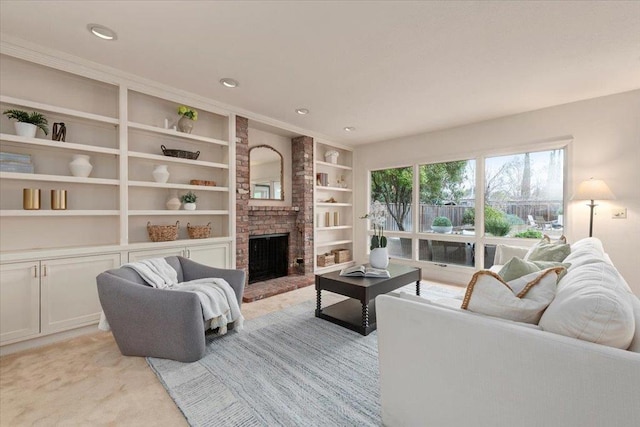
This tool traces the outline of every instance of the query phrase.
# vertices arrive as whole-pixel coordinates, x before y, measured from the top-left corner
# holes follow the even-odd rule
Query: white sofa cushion
[[[640,299],[633,294],[629,293],[629,297],[633,311],[635,322],[635,329],[634,336],[628,350],[636,353],[640,353]]]
[[[513,246],[501,244],[496,245],[496,252],[495,252],[493,265],[496,266],[497,265],[501,266],[505,264],[514,257],[524,258],[527,253],[529,249],[525,247]]]
[[[573,263],[568,273],[559,284],[556,296],[542,316],[539,325],[543,330],[600,344],[625,349],[629,347],[633,338],[635,330],[635,321],[627,284],[614,267],[604,261],[582,264],[577,270]]]
[[[571,253],[571,249],[570,245],[566,243],[566,241],[563,235],[561,239],[555,241],[551,241],[549,237],[545,236],[540,242],[530,248],[524,257],[525,260],[530,261],[542,261],[563,262],[567,256]]]
[[[503,281],[497,274],[485,270],[475,273],[468,286],[461,308],[470,311],[515,321],[528,323],[537,324],[543,312],[554,297],[557,285],[557,278],[560,271],[565,269],[561,267],[556,267],[539,272],[535,272],[508,282]]]

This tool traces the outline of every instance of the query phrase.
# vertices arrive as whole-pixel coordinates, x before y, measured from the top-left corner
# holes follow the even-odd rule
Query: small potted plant
[[[17,135],[31,138],[35,137],[38,127],[48,136],[48,121],[41,113],[33,112],[29,114],[25,111],[14,109],[3,111],[3,114],[7,116],[7,118],[17,120],[14,124]]]
[[[181,117],[178,122],[177,126],[180,131],[186,133],[191,133],[193,126],[193,122],[197,120],[198,116],[198,112],[194,109],[183,105],[178,106],[178,113]]]
[[[435,218],[434,219],[432,225],[432,230],[437,233],[451,233],[453,228],[451,221],[446,217],[440,216]]]
[[[183,195],[182,195],[180,199],[183,204],[184,211],[185,210],[196,210],[196,204],[197,196],[191,191],[189,191],[189,192]]]

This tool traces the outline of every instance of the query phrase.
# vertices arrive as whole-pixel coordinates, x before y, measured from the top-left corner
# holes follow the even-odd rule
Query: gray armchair
[[[191,362],[199,360],[205,353],[205,323],[199,298],[195,293],[183,291],[164,290],[151,287],[131,268],[122,267],[104,272],[96,277],[100,302],[117,344],[122,354],[128,356],[147,356],[171,359],[183,362]],[[246,273],[242,270],[219,269],[206,266],[182,257],[172,256],[164,259],[177,271],[179,282],[212,277],[225,279],[234,290],[240,306],[241,305]]]

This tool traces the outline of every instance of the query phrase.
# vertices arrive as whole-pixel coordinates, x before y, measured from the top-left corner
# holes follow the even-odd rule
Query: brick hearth
[[[292,275],[260,282],[246,286],[243,296],[243,302],[248,303],[300,288],[313,285],[315,281],[315,275],[312,273],[304,275]]]

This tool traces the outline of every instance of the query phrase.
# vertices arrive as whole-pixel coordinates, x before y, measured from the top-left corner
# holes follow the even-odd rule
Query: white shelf
[[[353,169],[352,167],[343,165],[330,163],[322,161],[315,161],[316,165],[319,166],[331,167],[333,168],[347,170],[351,171]]]
[[[334,191],[347,192],[351,192],[354,191],[350,188],[333,187],[329,186],[323,186],[317,185],[316,188],[317,191]]]
[[[34,174],[10,172],[0,172],[0,179],[25,180],[32,181],[55,182],[62,182],[84,184],[111,185],[116,186],[120,184],[120,181],[116,179],[92,178],[85,178],[69,176],[56,175]]]
[[[0,103],[10,104],[47,112],[56,113],[68,116],[116,125],[119,125],[119,120],[115,118],[88,113],[80,111],[38,102],[2,95],[0,98]]]
[[[129,157],[149,160],[162,163],[164,162],[184,164],[192,166],[199,166],[223,169],[229,169],[229,165],[220,163],[209,162],[197,160],[186,159],[168,156],[144,153],[140,152],[135,152],[131,151],[128,153]]]
[[[339,226],[321,227],[317,227],[316,230],[321,231],[344,230],[342,229],[351,229],[354,227],[350,225],[342,225],[344,226]]]
[[[335,241],[320,242],[316,242],[316,246],[319,248],[322,247],[326,247],[340,245],[344,245],[353,243],[353,241],[351,240],[333,240]]]
[[[129,210],[129,216],[183,216],[200,215],[198,216],[207,215],[228,215],[230,211],[226,210],[196,210],[192,211],[182,210]]]
[[[119,150],[109,148],[92,146],[83,144],[47,140],[40,138],[31,138],[8,134],[0,134],[0,140],[8,142],[13,142],[21,144],[45,147],[63,150],[83,151],[104,154],[117,155],[121,154]]]
[[[350,207],[354,205],[351,203],[337,203],[323,202],[320,202],[316,203],[317,208],[318,207]]]
[[[203,142],[225,146],[229,145],[227,141],[185,133],[181,132],[171,129],[166,129],[133,122],[128,122],[128,127],[134,129],[142,130],[148,132],[156,133],[166,135],[173,137],[178,137],[195,141]]]
[[[229,191],[228,187],[209,186],[197,185],[184,184],[162,183],[142,181],[129,181],[129,187],[146,187],[151,188],[174,189],[181,189],[199,191],[228,192]]]
[[[51,210],[43,209],[41,210],[0,210],[0,217],[27,217],[38,216],[36,217],[45,216],[118,216],[121,212],[117,210]]]

